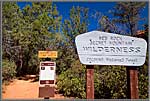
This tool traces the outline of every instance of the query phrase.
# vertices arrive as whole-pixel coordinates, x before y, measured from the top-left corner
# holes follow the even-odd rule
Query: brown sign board
[[[43,98],[48,97],[54,97],[55,92],[54,91],[54,87],[49,87],[51,86],[47,85],[43,87],[39,87],[39,97],[45,97]]]

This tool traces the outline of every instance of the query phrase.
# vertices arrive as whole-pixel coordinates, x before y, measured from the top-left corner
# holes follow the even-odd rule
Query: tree
[[[55,5],[54,7],[51,2],[36,2],[32,3],[32,6],[28,5],[23,8],[23,10],[20,10],[20,9],[16,3],[17,2],[6,2],[8,3],[4,3],[3,10],[3,20],[4,18],[3,25],[3,29],[4,35],[3,39],[4,44],[7,42],[4,42],[7,39],[11,40],[12,42],[11,46],[9,42],[8,44],[11,48],[12,47],[19,47],[19,51],[16,55],[16,56],[20,56],[19,59],[21,59],[21,65],[18,65],[17,68],[17,73],[18,75],[22,75],[28,73],[38,73],[38,68],[39,60],[37,56],[39,50],[44,50],[51,45],[51,41],[55,40],[55,34],[60,32],[60,25],[61,17],[57,14],[59,14]],[[12,54],[9,54],[11,50],[12,51],[10,48],[9,51],[3,56],[9,58],[10,56],[16,57],[14,56],[16,52],[15,50]],[[15,61],[17,64],[18,62],[18,58],[15,58],[12,60]]]
[[[132,36],[136,36],[137,37],[138,26],[141,26],[137,24],[139,23],[138,22],[144,18],[140,18],[140,14],[142,10],[146,5],[146,2],[119,2],[115,7],[113,14],[116,18],[114,20],[115,23],[118,23],[126,26],[127,28],[128,33]],[[142,98],[148,98],[148,75],[146,71],[148,71],[148,67],[147,60],[148,62],[148,58],[147,56],[146,61],[144,65],[140,67],[139,72],[139,97]],[[146,41],[147,39],[146,35],[147,33],[147,28],[145,25],[145,33],[143,33],[144,37],[143,37]]]
[[[88,31],[88,10],[87,8],[77,7],[72,7],[72,9],[70,11],[70,18],[64,21],[63,25],[62,26],[62,32],[64,36],[64,40],[61,46],[61,51],[59,51],[60,56],[57,60],[57,72],[59,75],[57,81],[58,88],[60,92],[64,94],[66,96],[72,96],[78,98],[85,98],[85,65],[82,65],[79,60],[77,54],[75,43],[75,37],[80,34],[84,33]]]
[[[74,50],[75,48],[75,37],[80,34],[87,32],[88,26],[88,8],[78,7],[72,7],[72,9],[70,11],[70,18],[69,20],[65,20],[63,26],[63,32],[65,36],[66,37],[68,42],[73,46],[74,46]]]
[[[70,18],[65,20],[63,24],[62,25],[62,30],[63,40],[61,44],[61,47],[58,48],[62,51],[59,51],[59,54],[63,54],[58,56],[60,57],[57,59],[58,68],[57,69],[57,73],[59,73],[63,71],[65,71],[69,68],[71,68],[71,64],[75,62],[78,59],[77,52],[75,44],[75,37],[80,34],[87,32],[88,28],[88,8],[78,7],[72,7],[72,9],[70,11]]]
[[[20,50],[21,46],[18,43],[18,39],[15,38],[20,36],[15,36],[15,32],[14,34],[13,31],[16,31],[17,28],[23,25],[19,23],[23,21],[23,20],[19,18],[22,16],[21,11],[17,5],[16,2],[4,2],[3,4],[3,8],[2,10],[3,14],[2,18],[3,16],[3,23],[2,21],[3,25],[2,24],[3,30],[2,28],[3,32],[3,39],[2,37],[3,43],[3,59],[8,59],[9,61],[13,61],[17,64],[19,63],[17,63],[20,59]]]
[[[103,16],[105,15],[99,17],[100,30],[113,33],[130,35],[136,37],[138,36],[136,35],[135,35],[138,29],[137,29],[139,25],[138,24],[139,21],[143,19],[139,17],[140,14],[142,9],[144,8],[146,3],[145,2],[139,3],[141,2],[119,2],[111,13],[114,15],[114,19],[111,21],[107,16]],[[96,86],[96,92],[97,92],[95,96],[99,97],[100,98],[127,98],[127,93],[126,77],[126,70],[120,69],[120,67],[116,66],[112,66],[112,68],[111,68],[108,66],[104,68],[102,67],[97,71],[104,71],[101,73],[105,73],[102,75],[106,75],[101,77],[100,75],[101,79],[99,80],[95,80],[97,81]],[[139,97],[142,98],[148,98],[148,75],[146,71],[147,71],[148,67],[147,60],[148,62],[148,58],[147,56],[145,64],[139,68]],[[147,32],[148,28],[145,24],[144,28],[145,30],[143,35],[142,33],[142,35],[145,40],[147,40]],[[121,77],[122,79],[122,81],[118,81],[120,83],[115,83],[112,81],[116,81]],[[120,32],[117,27],[119,25],[123,28],[122,29]],[[116,76],[111,78],[114,74],[114,73],[117,74]],[[123,87],[123,89],[120,89],[120,87]],[[122,66],[121,68],[125,68],[124,69],[126,68]],[[117,68],[119,70],[114,70]],[[107,79],[103,77],[108,77]],[[100,76],[97,73],[98,77]],[[102,88],[106,88],[107,89],[102,89]],[[125,27],[127,28],[123,29]],[[109,74],[106,73],[110,72],[109,73]],[[117,87],[117,88],[114,87],[118,86]],[[109,72],[108,70],[109,67]],[[114,86],[115,85],[117,86]],[[100,95],[102,96],[99,96]]]
[[[146,3],[147,2],[118,2],[114,8],[114,11],[113,9],[112,13],[116,18],[113,19],[114,24],[115,23],[120,23],[118,24],[126,25],[124,26],[128,29],[127,30],[127,33],[132,36],[135,35],[138,29],[138,22],[141,20],[140,15],[141,12],[144,7],[145,7]],[[124,29],[122,30],[126,30],[127,29]]]
[[[15,28],[18,23],[15,21],[20,21],[19,17],[21,13],[18,6],[17,6],[15,2],[4,2],[3,7],[3,11],[2,9],[3,15],[3,23],[2,21],[3,25],[2,27],[3,27],[2,31],[3,29],[3,53],[4,57],[7,57],[10,61],[10,59],[14,59],[14,56],[15,56],[16,59],[18,59],[15,53],[13,53],[14,55],[10,55],[12,54],[12,51],[10,50],[15,50],[16,53],[18,53],[17,50],[18,47],[17,44],[13,38],[13,30],[15,30]]]
[[[100,26],[99,30],[106,32],[115,33],[121,33],[117,28],[117,26],[111,21],[110,21],[108,17],[103,15],[103,16],[100,17],[99,22],[98,22]]]

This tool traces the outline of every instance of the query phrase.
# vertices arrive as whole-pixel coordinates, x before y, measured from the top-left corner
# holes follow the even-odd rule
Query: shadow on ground
[[[20,77],[16,77],[20,80],[24,80],[26,81],[30,80],[31,82],[35,82],[39,81],[39,76],[37,75],[27,75]]]

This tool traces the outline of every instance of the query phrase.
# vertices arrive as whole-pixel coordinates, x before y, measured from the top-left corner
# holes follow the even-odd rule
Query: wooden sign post
[[[87,84],[86,89],[86,98],[89,99],[94,99],[94,66],[92,65],[86,65],[86,86]]]
[[[39,86],[40,86],[39,89],[39,97],[43,97],[46,98],[50,97],[54,97],[54,91],[55,81],[55,77],[56,63],[55,62],[47,61],[43,61],[45,62],[40,62],[40,71]]]
[[[129,98],[133,99],[134,98],[139,98],[138,95],[138,75],[137,68],[145,63],[146,53],[147,48],[147,44],[145,40],[144,39],[127,36],[120,35],[112,33],[103,32],[99,31],[91,31],[93,32],[89,32],[82,34],[78,35],[75,39],[75,41],[77,48],[78,55],[81,63],[86,65],[87,69],[86,83],[87,93],[86,91],[87,97],[86,95],[87,99],[93,99],[94,97],[94,66],[92,65],[115,65],[128,66],[127,69],[127,80],[129,92]]]
[[[139,97],[138,92],[139,94],[138,87],[138,72],[137,67],[126,67],[127,73],[127,81],[128,95],[127,95],[129,99],[138,99]]]
[[[45,61],[41,62],[40,63],[40,72],[39,87],[40,85],[39,90],[39,97],[44,97],[44,99],[49,99],[49,97],[54,97],[55,91],[54,93],[55,87],[54,88],[55,84],[55,79],[56,63],[51,61],[50,62],[51,58],[57,58],[57,51],[49,51],[47,48],[47,51],[39,51],[38,53],[38,57],[41,58],[45,58]]]

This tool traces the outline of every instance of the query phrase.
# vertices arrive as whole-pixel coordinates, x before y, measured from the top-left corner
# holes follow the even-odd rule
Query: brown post
[[[94,99],[94,66],[92,65],[86,65],[86,98],[89,99]]]
[[[44,95],[44,99],[50,99],[50,97],[54,97],[55,92],[54,91],[54,87],[51,87],[47,85],[44,86],[46,87],[39,87],[39,91],[40,89],[39,93],[39,97],[43,97]],[[50,48],[46,48],[46,51],[50,51],[51,49]],[[48,61],[52,60],[49,58],[44,59],[47,61]]]
[[[138,72],[137,67],[132,66],[130,67],[126,67],[127,73],[127,82],[128,96],[129,99],[138,99],[139,98],[138,91]]]

